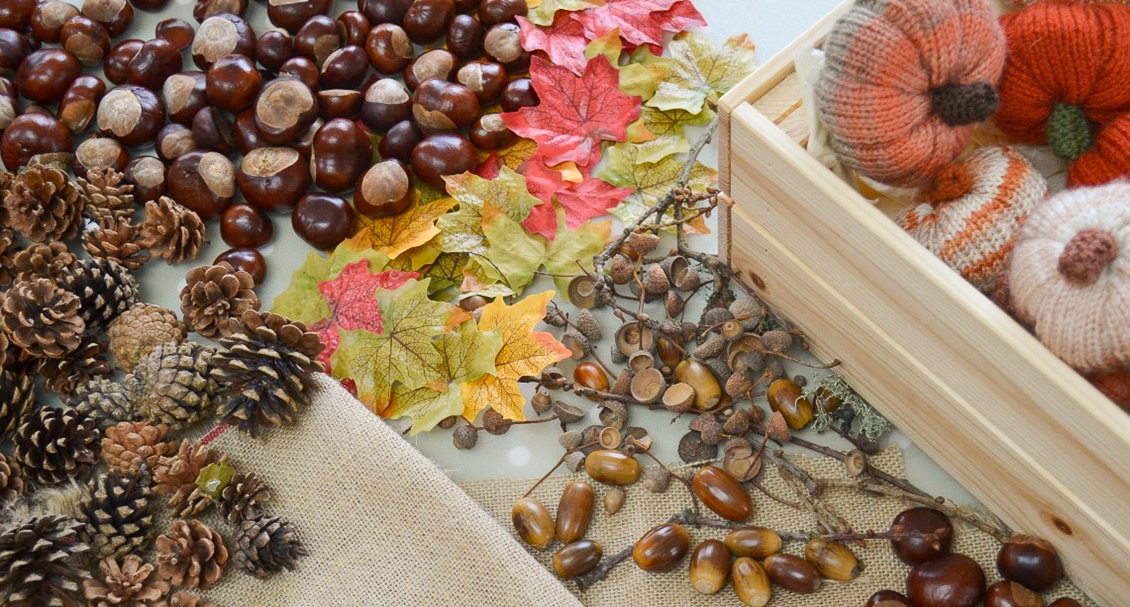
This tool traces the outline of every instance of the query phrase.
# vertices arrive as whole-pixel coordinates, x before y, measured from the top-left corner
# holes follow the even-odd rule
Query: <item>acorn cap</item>
[[[663,403],[666,409],[675,413],[684,413],[690,410],[693,405],[696,393],[693,387],[687,383],[679,382],[670,386],[663,394]]]

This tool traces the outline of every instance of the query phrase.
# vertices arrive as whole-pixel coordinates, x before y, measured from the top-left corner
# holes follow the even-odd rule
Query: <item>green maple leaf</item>
[[[574,12],[601,5],[605,2],[598,0],[542,0],[538,5],[530,9],[526,17],[530,21],[535,24],[542,26],[548,26],[552,24],[557,11],[565,11]]]
[[[608,148],[609,162],[598,174],[599,177],[619,187],[631,188],[635,191],[611,212],[626,224],[634,222],[649,208],[670,192],[677,181],[684,167],[684,162],[671,155],[658,162],[648,163],[640,160],[641,149],[638,145],[621,143]],[[695,161],[686,185],[695,190],[702,190],[712,185],[717,180],[717,171]]]
[[[272,301],[271,311],[286,317],[309,325],[330,316],[331,310],[318,290],[318,283],[329,279],[331,259],[316,252],[308,254],[305,264],[294,272],[289,286]]]
[[[400,384],[393,389],[391,405],[386,413],[387,418],[412,417],[411,434],[430,430],[446,417],[462,414],[464,408],[460,384],[474,380],[485,374],[495,372],[495,359],[503,345],[502,335],[496,331],[480,331],[475,320],[468,320],[460,325],[455,331],[442,335],[433,342],[439,356],[435,370],[444,384],[434,387],[430,386],[414,389],[409,389]]]
[[[652,97],[660,84],[674,66],[675,62],[669,58],[655,56],[645,48],[634,53],[628,63],[621,65],[620,58],[623,51],[623,43],[618,29],[613,29],[589,43],[584,52],[586,58],[591,59],[599,55],[605,56],[611,65],[619,71],[619,88],[626,94],[640,96],[644,102]]]
[[[423,276],[431,280],[431,289],[433,293],[448,288],[457,286],[462,282],[464,270],[467,266],[471,256],[466,253],[440,253],[424,271]]]
[[[469,172],[459,175],[445,177],[448,191],[459,204],[458,209],[439,218],[436,224],[441,229],[440,242],[442,250],[449,253],[484,253],[487,247],[482,227],[484,204],[489,204],[517,222],[524,220],[529,214],[531,209],[541,202],[528,192],[524,177],[508,167],[504,166],[497,177],[489,180]]]
[[[659,85],[654,95],[645,104],[663,110],[682,109],[696,115],[702,110],[707,99],[715,100],[735,85],[754,69],[754,45],[745,34],[732,37],[721,47],[714,47],[706,36],[691,32],[682,32],[666,46],[664,60],[671,61],[668,75]]]
[[[708,108],[704,108],[699,114],[693,114],[683,109],[663,110],[652,107],[646,106],[642,108],[640,121],[645,128],[657,138],[667,135],[676,136],[686,140],[685,127],[690,126],[706,126],[714,117],[714,112]]]

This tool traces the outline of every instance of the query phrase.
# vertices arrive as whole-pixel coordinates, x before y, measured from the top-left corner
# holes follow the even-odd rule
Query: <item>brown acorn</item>
[[[692,481],[692,487],[695,494],[707,507],[724,518],[739,522],[747,519],[753,514],[753,503],[749,494],[741,484],[732,476],[721,468],[711,465],[703,468],[696,472]]]
[[[527,496],[518,500],[512,508],[511,517],[512,523],[520,538],[532,547],[539,549],[546,549],[553,543],[555,531],[552,517],[547,509],[537,499]]]
[[[750,557],[756,559],[763,559],[780,551],[783,545],[783,541],[779,534],[774,530],[762,527],[742,527],[730,531],[725,538],[725,543],[730,552],[739,557]]]
[[[667,523],[653,528],[644,534],[633,547],[632,558],[641,569],[652,573],[669,571],[679,564],[688,551],[690,539],[686,530],[681,524]]]
[[[585,458],[585,470],[590,477],[599,482],[612,485],[630,485],[639,480],[641,468],[637,459],[615,450],[595,450]]]
[[[710,539],[699,544],[692,554],[689,567],[689,576],[692,587],[701,594],[714,594],[718,592],[725,586],[729,573],[731,554],[724,544],[720,540]]]
[[[763,566],[771,581],[789,591],[801,594],[807,594],[815,592],[821,587],[821,575],[813,565],[801,557],[785,553],[776,553],[765,558]]]
[[[811,404],[794,381],[790,379],[778,379],[770,383],[767,394],[767,398],[773,411],[781,413],[791,430],[799,430],[805,427],[813,418],[813,410]]]
[[[566,545],[553,554],[552,565],[555,572],[561,579],[570,579],[588,573],[599,563],[602,555],[602,548],[600,544],[590,540],[579,540]]]
[[[764,607],[772,597],[772,591],[770,581],[764,569],[754,560],[748,557],[741,557],[736,559],[731,568],[731,581],[736,595],[743,604],[752,607]]]
[[[814,565],[821,575],[833,580],[846,582],[856,578],[860,572],[858,561],[854,554],[845,545],[820,538],[814,538],[807,543],[805,549],[805,558]]]
[[[564,544],[570,544],[584,537],[587,531],[593,515],[595,498],[592,486],[584,481],[572,481],[566,485],[562,492],[557,511],[556,530],[557,539]]]

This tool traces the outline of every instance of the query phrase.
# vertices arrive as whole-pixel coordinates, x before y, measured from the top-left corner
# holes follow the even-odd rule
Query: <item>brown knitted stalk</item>
[[[76,607],[81,599],[81,582],[89,576],[79,559],[91,549],[79,539],[80,524],[69,517],[52,515],[36,518],[9,528],[0,535],[0,605],[25,606],[65,606]]]
[[[206,590],[212,587],[222,575],[229,559],[229,554],[220,534],[199,520],[184,521],[183,519],[173,522],[168,532],[158,537],[156,543],[158,553],[157,560],[159,576],[176,586]]]
[[[125,472],[139,472],[144,470],[151,474],[159,467],[161,457],[173,456],[177,451],[177,443],[164,441],[168,428],[165,424],[153,425],[135,421],[122,421],[108,428],[101,443],[102,458],[110,469]]]
[[[48,278],[54,280],[62,273],[73,267],[77,260],[76,256],[68,249],[66,243],[59,241],[51,241],[42,243],[34,243],[26,249],[18,252],[12,258],[12,269],[16,274],[17,279],[30,280],[36,278]]]
[[[25,494],[25,483],[22,468],[18,461],[11,459],[0,452],[0,506],[5,505]]]
[[[217,605],[198,595],[182,591],[173,594],[168,603],[168,607],[218,607]]]
[[[196,258],[203,243],[205,231],[204,223],[197,213],[167,197],[162,196],[159,200],[147,202],[145,209],[145,218],[140,227],[142,246],[147,247],[154,256],[163,258],[170,263],[178,263]]]
[[[14,265],[14,257],[20,250],[15,234],[11,230],[4,228],[0,228],[0,288],[8,287],[15,279],[16,275],[13,269]],[[0,197],[0,210],[3,210],[2,199]],[[0,225],[2,225],[2,215],[0,215]],[[4,196],[1,192],[0,196]]]
[[[253,290],[254,282],[249,273],[235,269],[228,263],[222,262],[216,265],[196,267],[186,274],[186,285],[180,293],[181,309],[187,327],[205,337],[229,336],[232,332],[231,318],[239,319],[246,310],[259,310],[260,300]]]
[[[221,492],[220,507],[221,513],[232,523],[238,525],[248,518],[256,518],[262,514],[262,504],[270,499],[270,489],[253,473],[245,475],[238,472]]]
[[[171,343],[179,344],[184,342],[188,332],[173,310],[152,304],[139,302],[132,306],[112,323],[107,332],[111,351],[116,366],[127,373],[133,370],[141,358],[160,345]]]
[[[26,416],[15,436],[14,456],[21,463],[28,478],[42,485],[52,485],[83,476],[98,463],[100,448],[100,433],[94,422],[87,416],[72,409],[66,410],[54,407],[46,407]]]
[[[128,270],[135,271],[149,261],[149,253],[140,240],[140,228],[130,222],[128,218],[119,219],[109,214],[100,222],[98,227],[85,233],[83,241],[84,248],[90,256],[103,259],[112,259]]]
[[[121,605],[132,607],[164,607],[168,605],[166,599],[170,590],[170,585],[159,577],[155,566],[144,562],[140,556],[131,554],[125,556],[120,563],[113,557],[108,557],[99,562],[99,575],[91,579],[85,580],[83,586],[85,599],[90,607],[110,607]]]
[[[4,205],[8,214],[8,226],[33,241],[40,242],[51,240],[70,240],[77,236],[82,226],[83,197],[61,168],[41,164],[33,164],[15,177],[4,199]]]
[[[243,521],[233,541],[236,552],[236,562],[247,572],[261,579],[266,578],[285,569],[293,570],[299,557],[304,556],[306,552],[293,526],[279,518],[263,516]]]
[[[78,348],[87,325],[80,315],[81,302],[79,297],[58,287],[50,279],[40,278],[29,281],[18,281],[7,293],[0,307],[0,328],[6,332],[10,341],[31,357],[61,358]]]
[[[105,347],[98,341],[88,339],[74,351],[62,358],[54,359],[42,359],[38,370],[45,378],[45,386],[63,398],[71,398],[78,388],[95,379],[109,377],[113,372],[113,367],[106,355]]]
[[[87,216],[100,223],[109,217],[127,221],[134,214],[133,185],[122,183],[124,174],[108,167],[90,169],[85,178],[81,177],[76,178],[77,185],[85,200],[84,210]]]
[[[203,446],[196,448],[191,440],[185,439],[174,456],[160,458],[154,474],[156,492],[163,494],[171,494],[168,503],[174,517],[194,516],[210,507],[215,501],[195,484],[202,469],[211,463],[226,464],[226,455],[217,460],[215,452]]]

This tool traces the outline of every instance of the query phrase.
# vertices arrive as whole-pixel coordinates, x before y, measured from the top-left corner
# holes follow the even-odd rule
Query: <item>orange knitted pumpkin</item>
[[[830,145],[844,165],[880,182],[901,186],[918,186],[929,182],[937,170],[953,161],[970,143],[972,124],[990,117],[997,105],[996,85],[1004,65],[1005,42],[990,4],[985,0],[860,0],[836,24],[825,43],[826,63],[815,88],[817,110],[831,132]]]
[[[1093,144],[1076,158],[1070,165],[1068,175],[1068,185],[1072,187],[1092,185],[1100,185],[1130,174],[1130,113],[1126,113],[1098,128]]]

